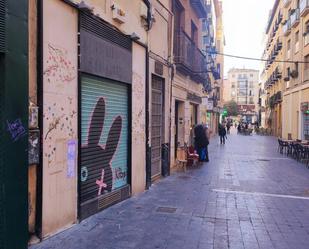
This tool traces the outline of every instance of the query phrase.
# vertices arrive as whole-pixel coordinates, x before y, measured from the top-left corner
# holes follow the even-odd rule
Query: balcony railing
[[[293,12],[293,15],[292,13],[290,17],[291,21],[291,27],[296,27],[300,22],[300,9],[298,8]]]
[[[201,0],[190,0],[191,5],[194,10],[199,18],[206,18],[208,10],[208,6],[206,6],[205,1]]]
[[[195,44],[187,34],[183,30],[175,32],[174,49],[174,54],[175,62],[177,66],[177,70],[186,75],[188,75],[193,79],[198,82],[203,82],[207,79],[206,75],[206,58],[204,54],[197,48]]]
[[[300,14],[302,17],[306,15],[307,13],[308,15],[309,9],[309,0],[301,0],[300,3]]]
[[[291,31],[291,21],[289,18],[283,26],[283,32],[285,36],[289,35]]]

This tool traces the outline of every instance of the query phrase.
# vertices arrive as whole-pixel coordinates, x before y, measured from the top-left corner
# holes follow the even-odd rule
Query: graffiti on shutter
[[[128,114],[128,93],[125,85],[115,83],[98,81],[92,79],[84,78],[82,82],[82,137],[81,160],[81,202],[97,197],[127,184],[127,164],[128,122],[127,116]]]

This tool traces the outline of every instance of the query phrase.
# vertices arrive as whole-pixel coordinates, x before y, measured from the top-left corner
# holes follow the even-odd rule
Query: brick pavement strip
[[[248,137],[231,135],[224,146],[219,145],[217,139],[211,140],[210,152],[211,162],[200,167],[189,170],[185,173],[175,173],[153,185],[150,190],[138,196],[133,197],[85,220],[71,228],[40,243],[29,248],[31,249],[127,249],[131,248],[140,249],[209,249],[222,249],[226,248],[239,249],[283,249],[288,248],[299,249],[308,248],[309,228],[309,171],[303,165],[277,153],[277,144],[275,138],[254,136]]]

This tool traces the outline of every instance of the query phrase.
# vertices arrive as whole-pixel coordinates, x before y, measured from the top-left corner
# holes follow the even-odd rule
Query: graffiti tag
[[[102,189],[106,188],[107,186],[106,182],[105,184],[104,181],[104,169],[102,169],[101,179],[96,181],[96,183],[99,187],[98,194],[99,197],[101,195]]]
[[[14,142],[18,140],[25,135],[26,135],[26,131],[21,121],[21,119],[16,119],[15,121],[11,122],[10,123],[7,119],[7,124],[8,130],[10,133],[11,137]]]
[[[87,166],[86,168],[85,166],[81,168],[81,181],[84,182],[88,179],[88,171]]]
[[[124,180],[126,178],[127,174],[124,170],[123,172],[123,169],[119,168],[116,168],[115,171],[115,179],[118,180]]]

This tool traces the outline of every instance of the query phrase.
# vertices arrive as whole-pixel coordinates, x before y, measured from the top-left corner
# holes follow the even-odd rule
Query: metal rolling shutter
[[[81,153],[81,184],[80,199],[81,203],[91,200],[99,198],[108,192],[119,189],[127,185],[128,159],[128,131],[129,127],[128,120],[128,89],[127,85],[113,81],[82,77],[81,90],[81,140],[82,144]],[[103,176],[102,189],[101,194],[99,191],[100,182]],[[102,128],[102,119],[104,118],[103,130]]]
[[[152,109],[151,140],[152,153],[151,158],[151,174],[152,178],[161,175],[161,157],[162,135],[162,125],[163,97],[162,88],[163,86],[161,78],[154,76],[152,78]]]

